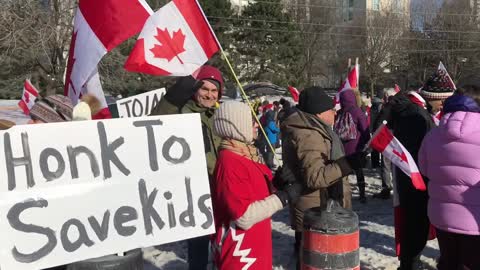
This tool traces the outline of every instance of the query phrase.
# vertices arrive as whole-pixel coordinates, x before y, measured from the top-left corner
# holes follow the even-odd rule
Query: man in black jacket
[[[389,116],[388,125],[393,131],[394,135],[404,146],[410,153],[416,163],[418,159],[418,152],[425,136],[430,130],[436,126],[431,109],[427,111],[427,107],[436,110],[441,110],[441,106],[446,98],[453,94],[454,89],[451,85],[451,81],[445,77],[445,74],[437,72],[425,83],[420,92],[411,92],[407,95],[399,94],[393,97],[389,103]],[[401,234],[400,239],[400,270],[405,270],[418,269],[419,260],[418,259],[428,240],[430,224],[427,214],[428,195],[427,191],[422,191],[415,189],[409,176],[405,175],[400,169],[396,168],[395,173],[395,182],[399,197],[400,208],[404,210],[403,223],[400,229]],[[428,184],[428,179],[423,178]]]
[[[417,269],[416,267],[419,263],[419,256],[426,244],[430,225],[427,214],[428,192],[415,189],[409,176],[405,174],[397,167],[395,170],[395,181],[400,203],[400,208],[404,211],[403,224],[400,228],[400,232],[401,236],[400,241],[400,270],[406,270]],[[388,125],[393,131],[394,135],[404,146],[410,153],[417,163],[418,154],[422,141],[425,136],[435,125],[428,111],[422,106],[411,101],[410,96],[403,94],[399,94],[392,98],[389,104],[389,116],[387,117]],[[425,177],[424,181],[429,181]]]

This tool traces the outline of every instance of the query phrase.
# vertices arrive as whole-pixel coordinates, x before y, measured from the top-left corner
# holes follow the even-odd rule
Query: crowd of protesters
[[[303,214],[307,209],[324,205],[328,199],[336,199],[344,208],[351,208],[352,193],[348,179],[349,175],[356,177],[361,202],[366,203],[364,168],[366,161],[366,149],[372,133],[385,123],[416,161],[428,187],[427,191],[416,190],[408,176],[399,169],[392,167],[389,160],[381,157],[382,191],[373,198],[389,199],[393,190],[398,199],[401,219],[400,234],[400,270],[420,269],[419,257],[429,238],[438,237],[441,254],[438,265],[439,270],[480,269],[480,259],[477,255],[480,239],[480,124],[480,79],[473,77],[460,84],[456,90],[442,72],[434,74],[419,91],[399,92],[392,88],[384,91],[383,100],[375,100],[366,106],[360,102],[358,89],[348,89],[340,93],[341,110],[335,111],[333,99],[317,86],[302,90],[297,105],[283,98],[273,103],[256,97],[251,104],[237,101],[221,102],[224,85],[222,73],[213,66],[203,66],[196,76],[180,77],[153,110],[152,115],[199,113],[201,117],[203,138],[214,211],[216,234],[187,240],[189,270],[206,270],[212,257],[217,270],[250,269],[272,269],[272,251],[271,216],[285,207],[289,208],[292,228],[295,232],[295,243],[292,249],[298,256],[302,240]],[[31,124],[88,120],[98,111],[98,101],[88,96],[74,107],[68,98],[58,95],[39,99],[30,111]],[[12,122],[0,120],[0,129],[7,129],[13,126]],[[281,149],[282,165],[277,162],[276,149]]]

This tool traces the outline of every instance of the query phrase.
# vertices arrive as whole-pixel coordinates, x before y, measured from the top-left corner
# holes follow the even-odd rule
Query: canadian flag
[[[288,89],[290,93],[291,94],[294,101],[297,102],[299,101],[299,93],[298,89],[292,86],[288,86]]]
[[[373,149],[381,153],[388,159],[396,166],[402,170],[405,174],[411,177],[413,186],[418,190],[425,191],[426,187],[422,177],[416,164],[412,156],[391,132],[384,123],[379,128],[374,134],[370,142],[369,146]]]
[[[190,75],[199,68],[221,48],[198,2],[194,0],[173,0],[154,13],[147,21],[130,55],[125,64],[125,69],[132,72],[140,72],[154,75],[171,76],[185,76]]]
[[[39,95],[39,91],[34,87],[29,79],[26,79],[24,85],[22,98],[19,102],[18,105],[23,111],[25,115],[29,115],[30,114],[30,110],[35,103],[35,102]]]
[[[340,93],[346,90],[358,88],[359,76],[360,68],[359,64],[356,64],[354,68],[350,71],[347,77],[343,83],[342,84],[334,98],[334,102],[335,110],[338,110],[337,111],[341,109],[340,100]]]
[[[80,97],[84,94],[89,93],[96,97],[101,102],[103,109],[99,114],[106,116],[110,116],[98,73],[97,66],[103,56],[128,38],[140,32],[141,28],[149,16],[153,12],[144,0],[80,0],[78,6],[75,16],[73,33],[72,37],[66,74],[64,94],[70,97],[73,104],[77,104]]]

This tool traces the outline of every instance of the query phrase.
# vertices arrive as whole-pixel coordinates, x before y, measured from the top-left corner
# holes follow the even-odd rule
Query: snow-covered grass
[[[355,188],[353,206],[355,212],[359,215],[360,221],[360,250],[362,270],[395,270],[398,266],[398,262],[395,253],[392,199],[388,200],[369,199],[367,204],[361,204],[354,198],[358,196],[357,188],[352,185]],[[436,269],[436,260],[439,256],[439,250],[437,240],[429,241],[423,252],[421,258],[423,265],[422,269]],[[371,198],[371,195],[380,191],[381,187],[380,177],[377,172],[370,170],[365,170],[367,186],[367,196]],[[352,184],[356,181],[350,181]]]
[[[382,188],[379,175],[376,171],[370,170],[365,170],[367,186],[367,195],[369,198],[367,204],[360,204],[358,200],[358,191],[355,185],[355,177],[351,177],[351,183],[354,191],[353,205],[354,211],[360,216],[360,246],[361,270],[395,270],[398,266],[398,261],[395,255],[392,200],[386,200],[372,199],[371,196]],[[295,261],[293,255],[294,232],[289,228],[289,211],[285,209],[274,215],[272,221],[273,255],[274,269],[279,270],[288,270],[295,269]],[[186,246],[185,242],[179,242],[150,248],[144,250],[145,266],[145,270],[152,270],[161,269],[165,270],[176,269],[188,269]],[[436,260],[439,255],[438,245],[436,241],[430,241],[422,254],[423,269],[431,270],[436,269]]]

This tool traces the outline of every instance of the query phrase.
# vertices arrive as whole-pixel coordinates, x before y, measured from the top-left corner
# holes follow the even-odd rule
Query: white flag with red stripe
[[[216,52],[220,50],[220,46],[198,2],[194,0],[173,0],[156,12],[147,20],[135,46],[125,64],[125,69],[131,72],[137,72],[155,75],[170,76],[183,76],[190,75],[211,58]]]
[[[371,148],[379,152],[392,162],[397,167],[401,169],[405,174],[410,176],[414,187],[419,190],[425,191],[426,187],[422,177],[416,164],[412,156],[398,140],[393,135],[386,125],[382,125],[374,134],[369,144]]]
[[[29,79],[27,79],[24,84],[23,93],[22,97],[18,104],[21,109],[22,109],[25,115],[29,115],[30,114],[30,110],[35,103],[35,102],[39,95],[39,92],[32,84]]]
[[[108,111],[107,105],[98,74],[97,66],[102,57],[108,52],[130,37],[140,32],[141,28],[149,16],[152,12],[147,3],[142,0],[80,0],[75,16],[74,27],[71,43],[66,74],[64,94],[70,97],[74,105],[77,104],[80,97],[84,94],[88,93],[97,97],[101,103],[104,109]]]
[[[356,64],[354,68],[350,71],[347,77],[339,89],[337,93],[334,98],[334,102],[335,110],[338,110],[337,111],[341,109],[340,100],[340,93],[346,90],[358,88],[359,84],[359,78],[360,68],[359,64]]]

